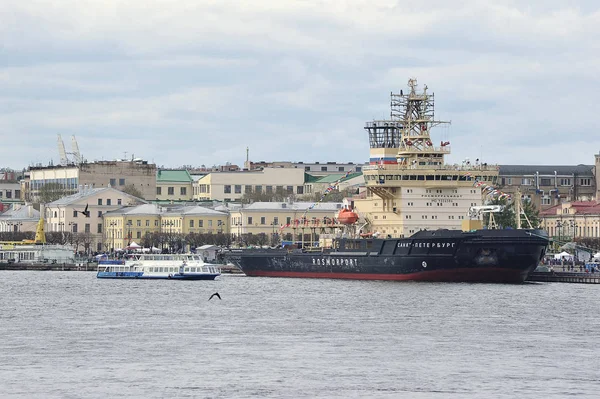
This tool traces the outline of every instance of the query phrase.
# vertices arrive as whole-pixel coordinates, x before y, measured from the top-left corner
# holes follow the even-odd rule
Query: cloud
[[[558,1],[465,1],[458,3],[439,1],[414,2],[385,0],[327,1],[141,1],[93,0],[7,1],[0,10],[0,124],[2,165],[20,169],[27,164],[57,160],[56,134],[75,135],[87,159],[114,159],[127,151],[165,166],[243,163],[247,145],[259,160],[365,161],[369,158],[364,122],[389,116],[389,92],[404,89],[412,76],[436,94],[436,118],[453,121],[451,127],[434,130],[434,142],[445,139],[452,141],[452,161],[482,155],[494,163],[592,164],[594,151],[600,148],[596,122],[600,61],[600,12],[595,2],[579,2],[577,7]]]

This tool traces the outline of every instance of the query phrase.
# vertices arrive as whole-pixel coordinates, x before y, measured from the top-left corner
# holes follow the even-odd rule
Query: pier
[[[540,282],[551,282],[572,283],[595,284],[600,284],[600,273],[572,272],[555,272],[546,271],[542,272],[534,272],[528,277],[527,281]]]

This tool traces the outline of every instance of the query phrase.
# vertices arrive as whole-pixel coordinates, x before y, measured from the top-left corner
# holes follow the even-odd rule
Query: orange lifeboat
[[[337,218],[339,222],[340,223],[348,225],[356,223],[358,219],[358,214],[348,209],[342,209],[339,213]]]

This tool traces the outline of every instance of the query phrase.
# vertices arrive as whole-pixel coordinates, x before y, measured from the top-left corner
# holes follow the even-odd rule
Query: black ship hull
[[[311,250],[259,249],[232,251],[225,256],[248,276],[354,279],[369,280],[409,280],[420,281],[522,283],[537,266],[544,255],[548,244],[548,238],[545,232],[538,230],[479,230],[472,232],[465,232],[449,230],[422,231],[407,239],[362,239],[358,240],[344,239],[338,241],[335,249]]]

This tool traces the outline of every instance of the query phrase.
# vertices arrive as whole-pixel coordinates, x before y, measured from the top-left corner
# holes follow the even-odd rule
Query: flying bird
[[[214,296],[215,298],[215,296],[221,300],[221,298],[218,292],[216,292],[209,297],[209,302]]]
[[[77,212],[82,214],[87,217],[90,217],[90,213],[92,213],[88,210],[89,204],[86,204],[86,206],[84,210],[85,211],[79,211],[75,210],[76,214]]]

